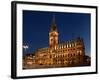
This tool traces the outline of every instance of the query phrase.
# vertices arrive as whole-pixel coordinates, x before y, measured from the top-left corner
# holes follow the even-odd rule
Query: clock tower
[[[53,16],[53,20],[51,26],[51,28],[49,34],[49,47],[52,48],[56,48],[56,47],[58,44],[58,34],[57,27],[55,21],[55,16]]]

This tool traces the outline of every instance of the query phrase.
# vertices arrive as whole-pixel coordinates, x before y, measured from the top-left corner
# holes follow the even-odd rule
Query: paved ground
[[[55,68],[68,67],[73,67],[86,66],[91,66],[89,65],[79,65],[75,66],[74,64],[74,66],[70,65],[71,66],[65,65],[61,66],[63,65],[41,65],[33,64],[31,65],[25,65],[24,64],[23,69],[35,69],[48,68]]]

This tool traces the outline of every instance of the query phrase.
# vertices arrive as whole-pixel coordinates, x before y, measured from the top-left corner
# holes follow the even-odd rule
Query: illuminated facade
[[[49,46],[48,47],[40,48],[35,51],[33,52],[35,53],[29,53],[25,55],[23,55],[23,69],[28,69],[41,68],[45,68],[66,67],[82,66],[90,66],[91,64],[91,58],[89,56],[85,55],[85,48],[83,39],[79,37],[75,39],[67,41],[60,43],[59,40],[59,33],[57,29],[57,26],[55,22],[55,17],[53,17],[53,19],[49,33],[49,43],[48,41]]]
[[[53,20],[49,34],[49,47],[45,47],[45,48],[38,49],[34,52],[35,56],[33,59],[34,63],[34,64],[39,65],[46,67],[56,67],[71,66],[82,66],[84,62],[85,50],[83,39],[81,38],[80,37],[74,40],[67,41],[62,43],[59,43],[58,37],[59,35],[59,31],[58,33],[56,22],[55,24],[55,19],[53,16]]]

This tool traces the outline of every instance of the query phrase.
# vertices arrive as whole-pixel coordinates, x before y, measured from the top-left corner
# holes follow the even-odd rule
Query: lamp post
[[[24,52],[26,52],[26,50],[30,47],[27,45],[23,45]]]

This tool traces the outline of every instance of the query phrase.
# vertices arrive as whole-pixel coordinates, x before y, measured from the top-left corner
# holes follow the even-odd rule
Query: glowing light
[[[28,49],[30,47],[27,45],[23,45],[24,50],[25,49]]]

